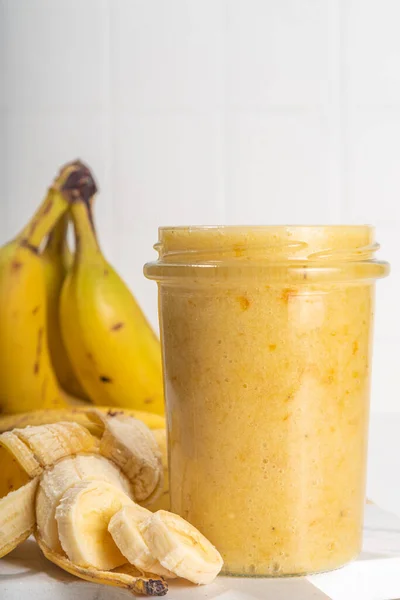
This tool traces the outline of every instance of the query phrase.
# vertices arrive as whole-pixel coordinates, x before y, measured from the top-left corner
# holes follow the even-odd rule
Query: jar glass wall
[[[286,576],[332,570],[355,558],[360,551],[364,502],[375,280],[387,274],[388,264],[374,260],[374,230],[366,226],[292,227],[260,227],[160,228],[159,260],[144,267],[146,276],[158,282],[169,444],[171,509],[195,525],[214,543],[224,557],[226,574],[257,576]]]

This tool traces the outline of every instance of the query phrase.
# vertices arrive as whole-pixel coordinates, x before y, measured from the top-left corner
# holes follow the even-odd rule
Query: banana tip
[[[168,591],[168,587],[167,583],[163,580],[158,579],[158,580],[149,579],[145,584],[145,593],[149,596],[162,596],[166,595]]]

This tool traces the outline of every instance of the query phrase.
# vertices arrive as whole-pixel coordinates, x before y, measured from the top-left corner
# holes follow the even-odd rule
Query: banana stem
[[[68,209],[71,203],[93,196],[96,188],[93,178],[88,168],[79,161],[75,161],[64,166],[50,188],[43,202],[27,225],[17,237],[17,241],[23,246],[28,248],[35,253],[39,253],[39,247],[44,238],[52,230],[59,219]]]
[[[60,217],[68,209],[68,201],[61,195],[55,194],[53,189],[50,188],[46,197],[30,221],[18,236],[18,240],[21,245],[28,247],[34,252],[38,254],[40,245],[45,236],[50,232]]]
[[[91,202],[83,200],[75,201],[71,206],[71,214],[74,226],[75,235],[76,255],[78,258],[82,253],[101,254],[101,252],[94,224]]]

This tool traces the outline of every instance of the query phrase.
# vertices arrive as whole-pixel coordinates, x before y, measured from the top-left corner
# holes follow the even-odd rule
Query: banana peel
[[[5,486],[10,491],[15,490],[32,478],[41,475],[44,469],[51,466],[59,460],[68,456],[79,453],[98,453],[98,440],[91,435],[84,427],[72,422],[60,422],[52,424],[37,426],[29,426],[23,429],[17,429],[0,434],[0,460],[3,476],[0,481],[0,496]]]
[[[38,475],[42,472],[42,468],[33,453],[19,437],[12,431],[0,434],[0,462],[3,474],[5,473],[8,480],[7,484],[10,490],[20,488],[19,480],[23,477],[28,480]],[[2,478],[3,485],[6,480]]]
[[[27,447],[42,468],[46,468],[52,465],[61,458],[75,454],[96,451],[96,440],[86,428],[74,422],[64,422],[60,422],[37,426],[31,426],[21,429],[15,429],[13,432]]]
[[[35,478],[18,489],[11,491],[6,495],[0,499],[0,514],[7,517],[2,519],[0,531],[0,558],[8,554],[29,537],[33,533],[35,526],[35,506],[34,501],[39,478]]]
[[[60,458],[78,452],[97,451],[97,441],[86,429],[75,423],[60,423],[50,425],[45,425],[14,430],[0,434],[0,462],[2,473],[0,480],[0,557],[4,556],[10,552],[28,537],[33,531],[36,525],[35,504],[36,491],[39,481],[39,477],[45,468],[51,465]]]
[[[110,571],[104,571],[77,566],[64,556],[51,550],[46,545],[36,531],[35,536],[38,544],[46,558],[64,570],[75,576],[90,582],[117,587],[130,591],[133,595],[164,596],[168,590],[168,583],[161,577],[154,578],[151,574],[143,574],[131,565],[127,564]]]
[[[131,482],[135,500],[146,505],[150,505],[162,494],[164,475],[161,455],[156,440],[147,426],[143,422],[121,413],[111,418],[94,409],[87,414],[94,422],[103,424],[104,428],[100,441],[100,453],[105,457],[113,461],[128,478]]]

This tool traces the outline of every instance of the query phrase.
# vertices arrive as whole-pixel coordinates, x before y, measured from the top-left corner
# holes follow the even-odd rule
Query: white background
[[[154,324],[156,320],[156,286],[142,277],[142,265],[153,258],[159,224],[375,223],[383,257],[392,263],[392,277],[379,283],[372,410],[376,412],[399,411],[400,277],[399,241],[400,207],[400,0],[0,0],[0,242],[14,235],[32,213],[61,162],[79,157],[88,162],[96,173],[101,191],[96,206],[96,219],[104,252],[129,284]]]

